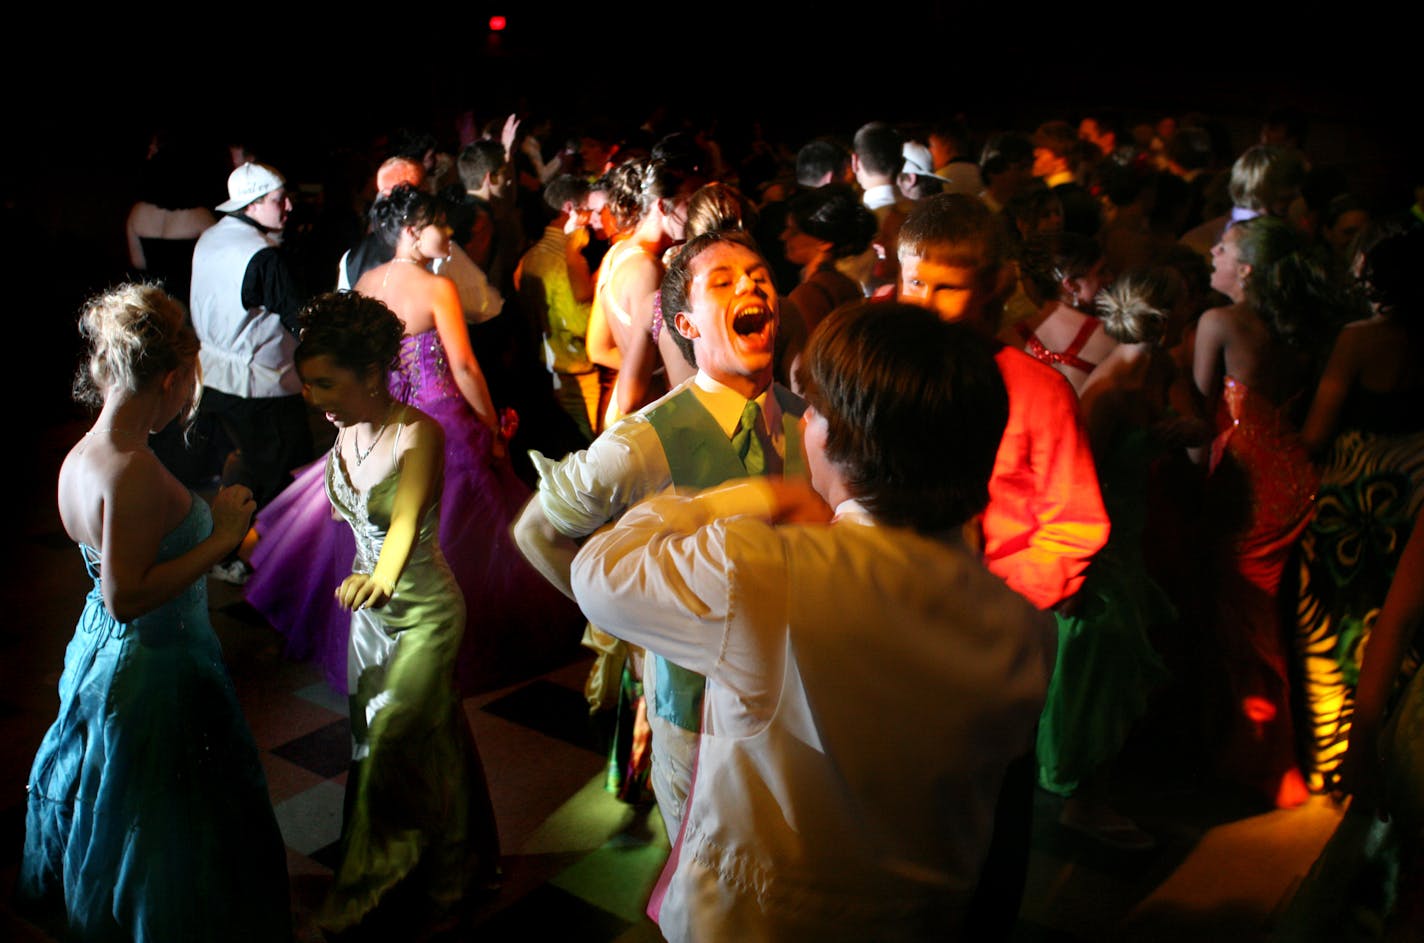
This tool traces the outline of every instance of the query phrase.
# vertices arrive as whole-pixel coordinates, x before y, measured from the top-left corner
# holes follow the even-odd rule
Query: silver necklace
[[[352,429],[353,437],[353,448],[355,455],[355,464],[359,468],[371,454],[380,440],[389,422],[390,407],[389,404],[382,423],[367,449],[363,453],[359,444],[359,438],[355,429]]]
[[[111,427],[95,428],[85,432],[84,437],[91,437],[107,433],[116,436],[128,436],[137,439],[141,439],[146,442],[151,433],[144,431],[129,430]]]
[[[423,266],[424,262],[420,260],[398,256],[392,257],[392,263],[402,263]],[[388,282],[389,276],[394,266],[387,268],[382,280],[382,290],[386,287]]]

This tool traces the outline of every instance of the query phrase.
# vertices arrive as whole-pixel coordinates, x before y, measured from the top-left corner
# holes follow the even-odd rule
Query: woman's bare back
[[[397,259],[364,273],[354,287],[357,292],[381,301],[394,312],[403,324],[407,335],[416,335],[436,327],[435,314],[435,293],[442,278],[428,272],[421,266]]]

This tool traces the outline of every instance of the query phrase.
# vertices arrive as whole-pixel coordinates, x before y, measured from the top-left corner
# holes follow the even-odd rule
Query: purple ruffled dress
[[[439,421],[445,433],[444,482],[441,503],[440,544],[466,600],[468,616],[457,667],[457,683],[464,693],[480,690],[513,673],[548,666],[552,655],[575,649],[583,621],[575,605],[550,585],[523,560],[510,535],[510,524],[530,493],[505,462],[491,461],[491,432],[478,421],[456,385],[436,330],[403,337],[399,365],[387,378],[391,395]],[[257,515],[258,542],[250,559],[255,571],[244,588],[247,601],[287,638],[287,654],[294,659],[317,661],[333,689],[346,693],[350,614],[336,606],[334,590],[350,572],[356,549],[349,525],[334,518],[324,489],[325,457],[302,470],[290,486]]]

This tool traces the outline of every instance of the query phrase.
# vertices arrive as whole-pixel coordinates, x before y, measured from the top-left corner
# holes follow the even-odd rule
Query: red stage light
[[[505,30],[507,20],[504,16],[491,16],[489,20],[489,29],[496,32]]]

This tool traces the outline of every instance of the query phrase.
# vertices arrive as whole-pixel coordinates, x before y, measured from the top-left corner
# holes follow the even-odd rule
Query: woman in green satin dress
[[[410,930],[458,918],[458,904],[493,881],[498,865],[498,840],[483,770],[454,685],[454,668],[465,621],[465,602],[439,547],[439,530],[444,434],[437,421],[389,396],[385,373],[398,354],[403,328],[396,316],[378,300],[351,293],[321,296],[302,314],[303,335],[295,357],[307,400],[340,429],[325,469],[328,498],[353,529],[358,549],[351,573],[335,590],[339,603],[353,613],[349,657],[353,747],[341,861],[318,923],[328,932]]]

